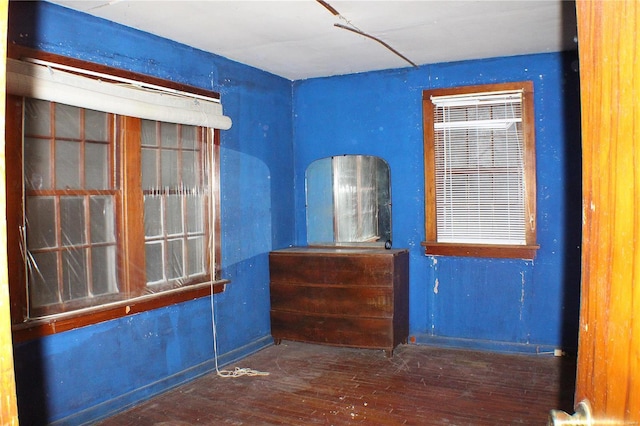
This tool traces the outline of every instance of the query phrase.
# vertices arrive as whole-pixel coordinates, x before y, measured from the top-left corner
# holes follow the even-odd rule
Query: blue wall
[[[221,363],[231,362],[269,344],[268,251],[305,242],[304,169],[314,159],[344,153],[375,154],[390,162],[392,180],[394,246],[410,248],[410,330],[415,342],[471,347],[477,349],[533,352],[561,347],[571,349],[576,345],[579,274],[580,215],[580,160],[577,75],[571,70],[572,54],[548,54],[444,64],[293,82],[180,44],[46,3],[10,2],[9,42],[212,89],[221,93],[225,114],[232,118],[234,127],[221,133],[222,239],[222,271],[232,282],[215,301]],[[535,261],[431,257],[424,256],[420,243],[424,238],[424,204],[421,91],[429,88],[519,80],[535,81],[538,178],[538,241],[541,246]],[[200,299],[15,345],[15,357],[20,417],[23,424],[62,423],[76,424],[103,416],[212,369],[211,300]]]
[[[215,297],[215,313],[221,364],[232,361],[270,344],[268,251],[295,243],[293,168],[291,82],[268,73],[186,46],[47,3],[33,2],[10,2],[9,41],[51,52],[152,75],[220,92],[225,114],[233,120],[232,129],[221,133],[222,275],[231,280],[225,292]],[[16,345],[15,358],[21,424],[43,424],[48,421],[75,424],[90,420],[161,391],[182,381],[211,370],[213,353],[210,299],[206,298],[75,330]]]
[[[577,344],[577,316],[580,275],[580,229],[581,225],[579,97],[578,76],[572,69],[575,53],[554,53],[430,65],[419,67],[299,81],[293,83],[295,176],[297,243],[303,245],[306,241],[304,210],[304,175],[306,167],[315,159],[333,155],[357,153],[377,155],[387,160],[391,168],[394,246],[410,249],[410,333],[414,342],[503,351],[531,352],[552,351],[556,348],[574,351]],[[421,96],[424,89],[515,81],[533,80],[535,94],[536,130],[538,230],[537,237],[540,248],[534,261],[486,259],[426,256],[420,244],[425,238],[424,209],[423,134]]]

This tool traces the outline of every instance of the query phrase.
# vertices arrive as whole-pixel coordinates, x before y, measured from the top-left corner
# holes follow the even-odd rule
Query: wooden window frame
[[[533,259],[539,247],[536,241],[536,174],[535,151],[535,127],[533,82],[529,81],[444,88],[423,91],[424,170],[425,196],[425,228],[426,240],[420,244],[425,247],[425,255],[478,257]],[[523,90],[522,109],[525,176],[525,217],[532,217],[532,223],[527,228],[525,245],[486,244],[448,243],[438,242],[437,232],[436,185],[435,160],[434,106],[431,100],[431,96],[458,95],[513,90]]]
[[[29,318],[27,310],[28,298],[27,294],[25,260],[21,249],[24,197],[22,138],[22,106],[23,98],[7,94],[6,138],[7,182],[7,224],[9,284],[13,338],[14,342],[27,340],[187,301],[222,292],[229,281],[220,278],[221,239],[219,170],[220,140],[219,130],[215,129],[210,137],[211,157],[210,178],[213,189],[210,202],[217,213],[210,225],[215,236],[213,243],[214,264],[207,260],[212,278],[199,283],[148,295],[136,294],[134,288],[144,287],[146,283],[144,275],[145,253],[129,244],[135,234],[144,234],[143,211],[140,176],[140,142],[136,134],[140,129],[140,118],[119,117],[115,125],[129,130],[121,132],[117,130],[116,146],[118,161],[123,158],[125,163],[117,165],[116,180],[120,187],[116,202],[118,257],[128,260],[117,263],[121,292],[132,297],[115,302],[40,318]],[[219,99],[219,94],[198,88],[153,77],[17,46],[9,45],[8,57],[16,59],[29,58],[38,59],[157,85],[173,89]]]

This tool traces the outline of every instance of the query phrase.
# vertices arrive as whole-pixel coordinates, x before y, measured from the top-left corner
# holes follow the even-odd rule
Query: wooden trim
[[[425,231],[426,241],[422,243],[426,254],[433,255],[487,257],[533,259],[539,247],[536,242],[537,221],[536,212],[536,173],[535,150],[535,126],[533,85],[532,81],[504,83],[443,88],[424,90],[422,95],[423,109],[425,208]],[[438,243],[437,234],[437,223],[434,131],[433,122],[434,107],[431,101],[431,96],[454,95],[509,90],[524,90],[522,106],[524,147],[525,181],[525,216],[531,219],[526,231],[526,245],[521,246],[517,245],[467,244]]]
[[[213,246],[215,259],[213,261],[214,269],[213,273],[214,279],[221,279],[221,258],[222,254],[221,243],[221,208],[220,179],[221,175],[220,170],[220,129],[212,129],[213,133],[212,155],[213,157],[211,166],[212,168],[209,185],[213,185],[213,199],[209,201],[213,204],[215,214],[213,224],[208,223],[214,230]]]
[[[599,0],[580,0],[576,2],[579,40],[582,147],[582,183],[583,205],[582,240],[582,285],[580,309],[579,343],[575,401],[588,400],[591,404],[593,425],[610,424],[640,424],[640,214],[640,105],[637,100],[640,89],[640,37],[640,3],[636,0],[613,1]]]
[[[122,292],[133,297],[141,296],[144,292],[145,287],[146,259],[144,247],[144,207],[141,189],[142,184],[141,155],[141,144],[140,140],[141,122],[140,118],[124,117],[119,117],[118,122],[116,139],[121,165],[121,180],[119,184],[121,191],[121,207],[119,225],[119,247],[122,259],[127,259],[121,262]]]
[[[23,237],[21,231],[24,225],[24,204],[23,189],[24,181],[22,173],[23,156],[22,149],[22,119],[23,105],[22,98],[7,94],[6,101],[5,153],[6,161],[6,194],[7,212],[6,216],[7,226],[7,240],[8,248],[7,252],[8,272],[10,278],[10,298],[12,323],[21,323],[27,316],[27,302],[26,285],[11,285],[12,282],[26,283],[26,267],[23,255]]]
[[[520,83],[524,91],[522,105],[524,149],[525,187],[525,217],[531,218],[526,229],[526,234],[525,236],[527,245],[535,245],[537,232],[537,214],[536,199],[537,195],[536,174],[535,128],[534,102],[533,82],[529,81]]]
[[[533,93],[533,81],[521,81],[519,82],[514,82],[498,83],[482,85],[478,85],[462,86],[445,88],[431,89],[423,91],[423,100],[427,100],[430,101],[431,96],[459,95],[464,94],[479,93],[499,91],[524,90],[524,91]]]
[[[33,49],[11,43],[8,47],[8,57],[14,59],[23,59],[28,58],[51,62],[72,67],[136,81],[142,82],[180,91],[199,95],[215,99],[220,99],[220,93],[185,84],[148,75],[120,69],[104,65]]]
[[[424,148],[424,173],[425,195],[425,233],[427,241],[437,241],[437,224],[436,197],[435,150],[435,140],[433,120],[434,112],[434,106],[430,99],[432,92],[428,91],[423,91],[423,122],[424,140],[423,144]]]
[[[57,315],[47,318],[36,319],[22,323],[13,325],[13,342],[20,342],[69,330],[147,311],[208,296],[223,292],[230,280],[218,280],[211,282],[207,282],[178,289],[126,300],[110,304]]]
[[[495,258],[518,258],[528,260],[533,260],[539,247],[538,245],[501,245],[479,244],[432,243],[430,242],[422,242],[421,245],[425,247],[425,255],[432,255],[472,257]]]

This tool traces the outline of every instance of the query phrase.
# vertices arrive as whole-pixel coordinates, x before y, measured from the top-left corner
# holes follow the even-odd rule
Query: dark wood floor
[[[407,345],[398,347],[393,358],[386,358],[382,351],[332,347],[284,341],[280,346],[271,346],[239,362],[237,366],[269,372],[269,376],[255,377],[223,378],[211,373],[102,422],[101,426],[150,425],[295,425],[347,425],[352,424],[387,425],[546,425],[549,409],[558,408],[573,413],[575,362],[567,358],[525,355],[508,355]]]

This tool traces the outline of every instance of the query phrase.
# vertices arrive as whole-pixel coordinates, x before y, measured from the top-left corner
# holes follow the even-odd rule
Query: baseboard
[[[411,344],[442,347],[483,351],[502,353],[542,355],[553,356],[565,352],[564,349],[549,345],[510,342],[486,340],[437,336],[426,334],[411,334],[410,339]]]
[[[215,359],[211,359],[168,377],[114,398],[61,419],[55,421],[49,424],[57,426],[66,426],[91,424],[123,411],[162,393],[209,373],[215,371]],[[272,336],[268,335],[222,355],[218,356],[218,367],[232,363],[273,344]]]

